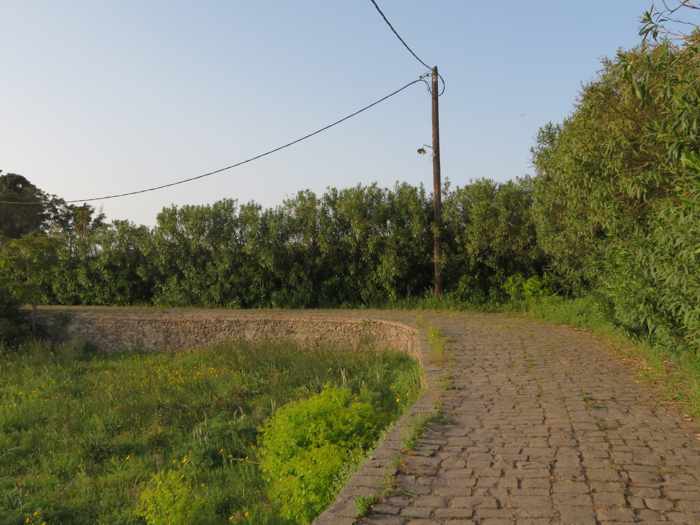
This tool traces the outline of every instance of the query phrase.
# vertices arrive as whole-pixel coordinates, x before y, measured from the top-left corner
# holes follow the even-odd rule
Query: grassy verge
[[[564,299],[559,296],[537,298],[518,307],[528,316],[554,323],[569,325],[588,330],[604,338],[616,352],[636,363],[641,377],[657,385],[668,399],[680,403],[688,414],[700,420],[700,356],[690,351],[682,350],[673,351],[666,348],[654,345],[651,341],[634,337],[612,323],[594,298]],[[513,306],[504,309],[513,311]]]
[[[390,352],[342,352],[335,348],[303,349],[292,343],[254,345],[227,343],[195,351],[177,353],[96,355],[83,345],[72,344],[53,348],[33,342],[15,351],[0,351],[0,524],[205,524],[224,523],[257,524],[294,522],[280,513],[281,503],[270,496],[269,481],[260,468],[260,432],[279,408],[317,397],[330,387],[348,392],[344,408],[363,407],[375,433],[397,416],[413,400],[419,388],[419,372],[414,361],[401,354]],[[347,463],[334,477],[338,484],[353,468]],[[322,405],[313,424],[324,421]],[[359,455],[353,452],[348,461],[360,461]]]

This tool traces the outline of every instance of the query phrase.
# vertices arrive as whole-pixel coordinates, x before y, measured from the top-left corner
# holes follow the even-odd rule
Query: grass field
[[[344,352],[334,348],[303,349],[291,342],[253,345],[232,342],[193,351],[173,353],[94,354],[86,345],[70,344],[55,348],[36,343],[0,354],[0,524],[142,524],[287,523],[301,521],[282,517],[279,508],[284,505],[272,493],[259,464],[260,431],[280,406],[315,397],[326,387],[338,387],[373,413],[372,417],[385,427],[416,397],[420,384],[417,364],[404,355],[392,352]],[[338,487],[353,465],[342,465],[342,472],[334,473],[334,482]]]

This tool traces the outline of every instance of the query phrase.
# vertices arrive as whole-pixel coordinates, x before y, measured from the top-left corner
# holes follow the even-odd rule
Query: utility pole
[[[441,198],[441,179],[440,156],[439,121],[438,82],[439,76],[437,66],[432,67],[432,87],[431,91],[432,99],[432,143],[433,165],[433,205],[434,209],[433,228],[434,244],[433,248],[434,274],[434,293],[435,297],[440,298],[443,292],[441,253],[442,207]]]

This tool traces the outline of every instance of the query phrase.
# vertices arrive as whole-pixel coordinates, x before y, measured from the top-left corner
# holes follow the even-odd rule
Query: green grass
[[[370,511],[372,506],[378,503],[381,499],[377,496],[358,496],[355,500],[356,512],[357,512],[356,516],[359,518],[365,517]]]
[[[420,330],[425,333],[429,349],[429,359],[435,363],[444,364],[447,356],[446,349],[448,338],[436,327],[426,321],[423,315],[419,314],[416,318],[416,323]],[[444,306],[442,310],[449,311],[454,310],[448,306]]]
[[[407,451],[414,450],[421,438],[432,425],[444,425],[450,423],[450,419],[446,416],[441,407],[436,407],[434,411],[417,417],[412,424],[402,442],[402,448]]]
[[[520,304],[506,306],[504,310],[514,309],[523,311],[533,317],[558,324],[563,324],[609,334],[617,333],[622,334],[611,322],[600,305],[593,297],[589,296],[573,299],[556,296],[546,296],[532,299]]]
[[[231,342],[187,352],[98,355],[78,343],[53,348],[33,342],[15,351],[0,351],[0,524],[109,524],[178,523],[176,513],[183,512],[182,523],[286,523],[268,497],[268,488],[257,463],[257,442],[260,428],[279,406],[317,394],[326,385],[344,386],[368,399],[376,399],[375,408],[388,424],[416,397],[420,382],[416,363],[400,353],[367,351],[347,352],[332,348],[303,349],[289,342],[252,345]],[[182,506],[183,493],[189,503]],[[163,516],[162,508],[173,515]]]
[[[427,329],[426,334],[430,350],[430,358],[435,362],[444,363],[446,356],[446,348],[447,338],[443,335],[439,329],[433,326],[428,326]]]

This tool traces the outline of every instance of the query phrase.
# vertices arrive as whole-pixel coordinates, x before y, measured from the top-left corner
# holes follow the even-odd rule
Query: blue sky
[[[153,1],[1,1],[0,8],[4,39],[0,50],[3,78],[0,88],[0,169],[21,173],[43,189],[69,199],[132,190],[190,176],[241,160],[301,135],[358,108],[417,77],[423,71],[383,24],[369,1],[273,0],[213,2]],[[458,185],[485,176],[502,181],[532,172],[529,151],[539,126],[551,120],[558,121],[571,111],[581,84],[594,78],[602,58],[637,43],[638,18],[650,3],[642,0],[533,1],[504,0],[500,2],[384,0],[379,3],[400,32],[426,62],[438,64],[449,85],[441,101],[442,174]],[[416,155],[416,147],[430,141],[430,101],[424,88],[418,85],[369,112],[305,143],[239,169],[198,182],[150,194],[104,202],[101,206],[110,218],[153,224],[158,211],[168,204],[207,203],[226,197],[275,205],[298,190],[376,182],[387,187],[398,181],[431,185],[431,160]]]

